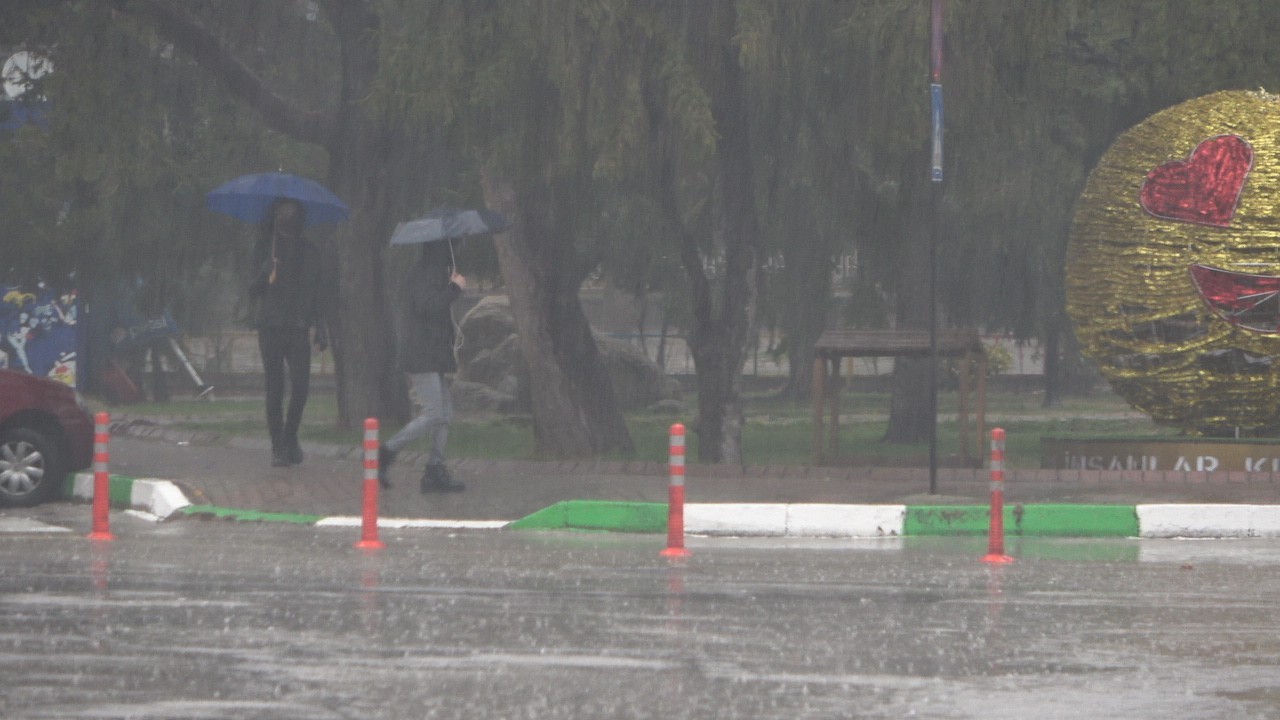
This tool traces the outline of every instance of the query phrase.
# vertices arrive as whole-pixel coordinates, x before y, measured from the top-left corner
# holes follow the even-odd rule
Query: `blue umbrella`
[[[335,222],[348,219],[349,209],[344,201],[317,182],[295,175],[279,172],[269,172],[241,176],[229,181],[209,192],[206,197],[206,204],[209,209],[252,223],[260,223],[266,219],[266,214],[272,203],[281,198],[296,200],[303,205],[306,213],[306,225]]]
[[[399,223],[390,240],[390,245],[405,245],[457,239],[484,234],[501,232],[509,227],[509,223],[503,215],[485,208],[477,209],[462,209],[440,208],[428,213],[420,219]]]

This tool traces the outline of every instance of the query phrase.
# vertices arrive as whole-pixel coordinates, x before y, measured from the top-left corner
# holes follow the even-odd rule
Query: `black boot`
[[[444,464],[428,464],[420,484],[420,489],[422,493],[437,492],[457,492],[465,490],[465,484],[453,478]]]
[[[288,464],[293,465],[297,465],[303,463],[303,452],[297,439],[294,439],[290,445],[287,451]]]
[[[272,451],[272,461],[271,463],[273,467],[283,467],[291,465],[288,449],[273,444]]]
[[[380,444],[378,450],[378,481],[380,486],[384,489],[390,489],[392,485],[389,479],[389,468],[394,463],[398,453],[389,448],[384,444]]]

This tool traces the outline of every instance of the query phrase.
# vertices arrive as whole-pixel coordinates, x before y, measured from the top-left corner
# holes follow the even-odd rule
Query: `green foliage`
[[[49,131],[27,128],[12,142],[0,143],[0,152],[15,161],[3,163],[2,181],[13,188],[0,202],[21,209],[24,232],[14,233],[17,247],[10,256],[20,273],[58,279],[75,270],[80,288],[140,278],[146,291],[141,300],[145,313],[169,308],[188,329],[226,321],[218,315],[229,282],[239,287],[235,261],[247,256],[250,229],[203,209],[204,193],[237,174],[284,167],[306,174],[315,174],[315,153],[267,132],[191,63],[175,57],[171,48],[103,3],[71,2],[53,6],[32,19],[27,32],[47,46],[56,68],[45,85],[51,104]]]
[[[864,0],[842,3],[707,0],[690,4],[633,0],[385,0],[368,6],[379,14],[379,66],[373,92],[358,100],[392,155],[380,222],[387,225],[438,204],[477,204],[481,169],[490,165],[558,198],[551,235],[574,251],[573,274],[600,268],[630,291],[660,290],[683,297],[672,226],[697,234],[710,265],[724,240],[714,166],[721,137],[712,104],[724,81],[711,61],[712,48],[730,46],[743,76],[762,249],[781,269],[769,273],[759,315],[796,350],[810,346],[817,318],[867,327],[890,324],[897,296],[919,291],[906,274],[919,263],[920,247],[909,231],[925,211],[924,155],[928,142],[928,3],[917,0]],[[1208,91],[1272,85],[1280,67],[1280,15],[1270,0],[1201,3],[1160,0],[1064,0],[1046,3],[950,0],[946,18],[946,176],[940,208],[940,302],[948,322],[1035,337],[1062,309],[1062,259],[1073,203],[1086,174],[1115,135],[1157,110]],[[45,86],[56,110],[50,131],[27,128],[0,141],[0,212],[7,221],[5,264],[20,276],[143,277],[153,292],[149,305],[174,305],[189,325],[234,275],[251,230],[202,209],[203,192],[235,174],[279,168],[324,178],[329,160],[321,150],[266,130],[261,119],[127,11],[140,3],[10,1],[0,8],[0,42],[46,48],[57,67]],[[307,19],[303,3],[272,1],[183,3],[182,7],[284,97],[314,110],[338,103],[338,47],[328,23]],[[835,258],[854,252],[860,265],[852,296],[835,314],[827,285]],[[657,188],[668,181],[678,206],[663,207]],[[491,251],[477,246],[476,266],[492,265]]]

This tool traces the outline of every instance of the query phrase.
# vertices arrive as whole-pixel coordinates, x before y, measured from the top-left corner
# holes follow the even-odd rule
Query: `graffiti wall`
[[[3,297],[0,303],[0,366],[56,379],[74,387],[76,383],[77,316],[78,312],[77,295],[74,290],[58,292],[43,286],[31,291],[19,287],[0,286]]]

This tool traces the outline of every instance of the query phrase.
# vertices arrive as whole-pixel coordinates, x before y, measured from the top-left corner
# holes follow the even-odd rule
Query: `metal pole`
[[[930,348],[929,381],[929,494],[938,494],[937,475],[938,463],[937,440],[938,391],[937,374],[938,357],[936,303],[937,265],[936,259],[939,216],[938,210],[941,187],[939,183],[933,183],[932,202],[932,229],[928,256],[929,267],[929,340]]]
[[[942,83],[943,53],[943,12],[944,0],[931,0],[930,69],[931,129],[931,216],[932,228],[930,238],[928,258],[929,266],[929,284],[928,299],[930,352],[929,377],[930,426],[929,433],[929,494],[937,494],[937,367],[938,363],[936,287],[937,283],[937,237],[939,232],[943,171],[943,106]]]

